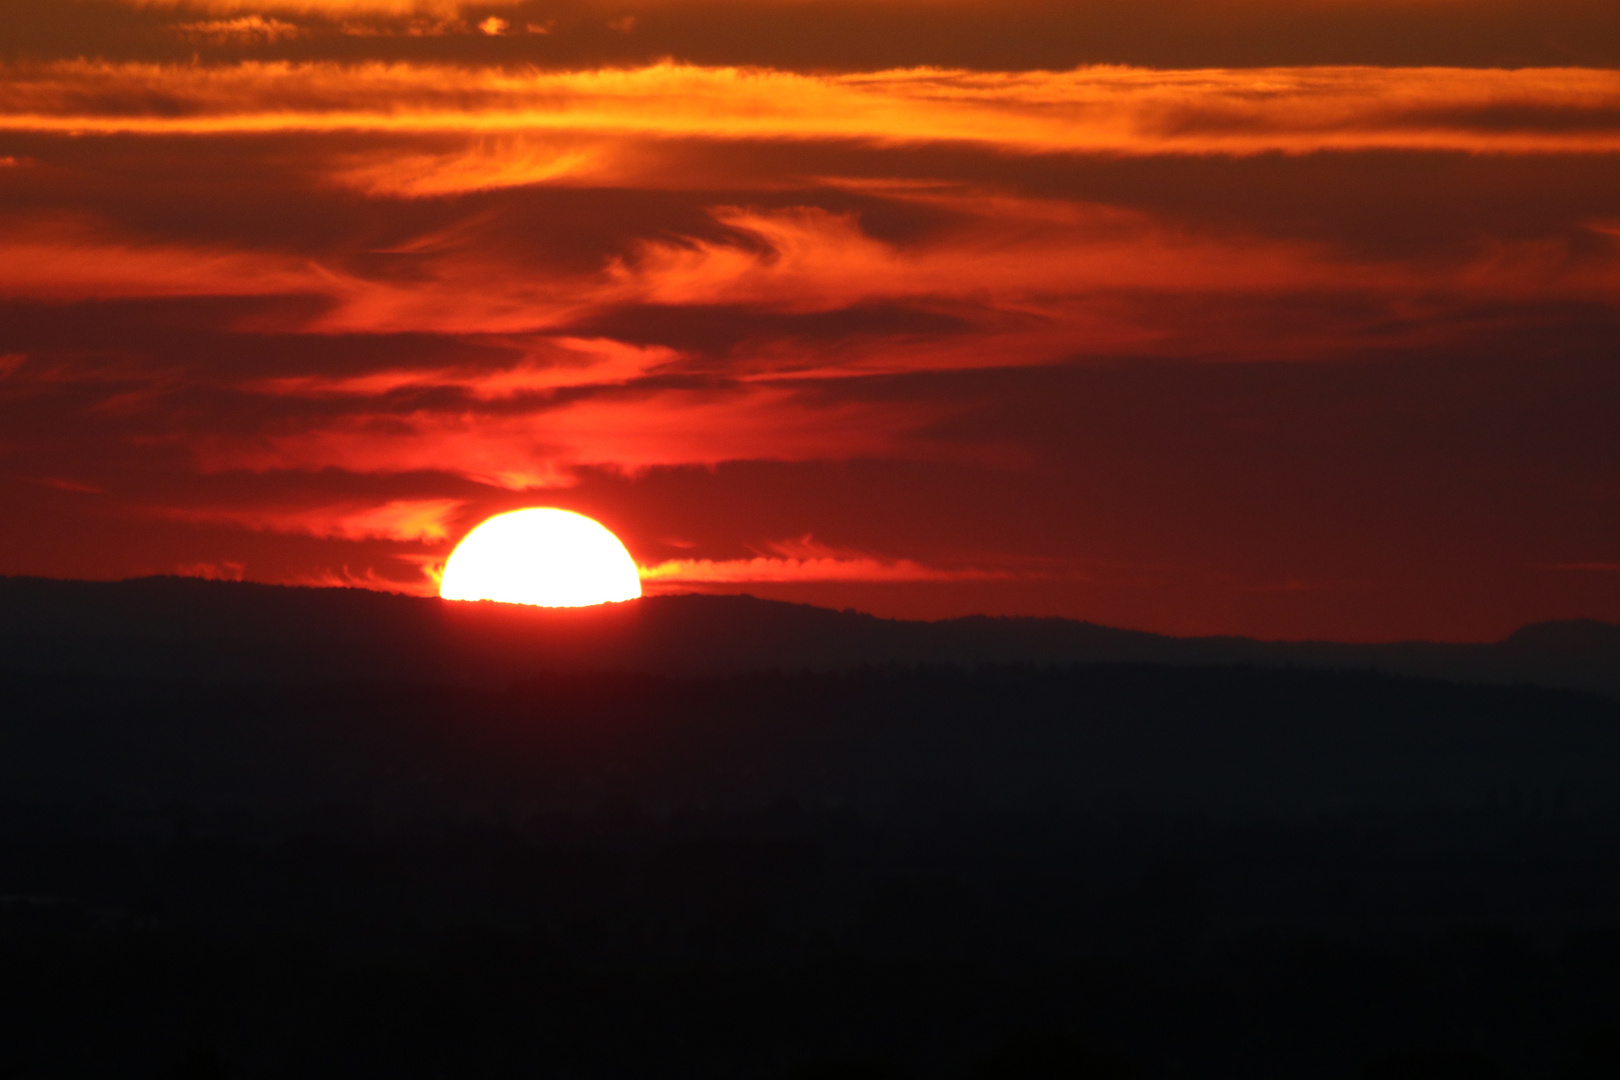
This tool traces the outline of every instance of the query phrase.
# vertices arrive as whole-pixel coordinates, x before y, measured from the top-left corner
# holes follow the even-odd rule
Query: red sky
[[[625,540],[652,590],[729,590],[924,619],[971,613],[1060,615],[1167,632],[1352,639],[1490,639],[1537,618],[1620,618],[1620,11],[1614,0],[1012,0],[696,0],[0,2],[0,573],[96,578],[172,573],[425,591],[456,538],[492,512],[549,504],[593,515]]]

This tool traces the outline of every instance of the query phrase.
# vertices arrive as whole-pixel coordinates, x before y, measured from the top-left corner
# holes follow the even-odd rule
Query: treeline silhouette
[[[1124,665],[901,667],[685,678],[615,673],[544,674],[498,688],[387,681],[315,683],[0,676],[0,1076],[23,1078],[664,1078],[822,1080],[1105,1078],[1583,1078],[1620,1076],[1620,704],[1599,697],[1527,687],[1468,686],[1359,672]]]

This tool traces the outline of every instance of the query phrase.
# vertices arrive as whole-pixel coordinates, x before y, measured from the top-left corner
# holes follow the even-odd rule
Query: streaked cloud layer
[[[146,27],[147,55],[123,47],[37,48],[0,66],[0,479],[10,499],[0,571],[99,576],[165,571],[426,591],[455,537],[485,515],[523,505],[560,504],[598,517],[624,537],[655,589],[741,589],[900,614],[1057,613],[1167,630],[1337,636],[1488,636],[1538,616],[1620,616],[1616,575],[1562,570],[1620,560],[1620,449],[1609,432],[1620,397],[1612,346],[1620,327],[1620,72],[1600,56],[1533,65],[1291,62],[1172,67],[1119,62],[1051,68],[1039,50],[967,58],[946,47],[859,67],[847,53],[787,64],[769,31],[807,17],[804,5],[590,4],[230,3],[86,5],[80,45],[105,26]],[[861,9],[824,5],[822,26],[893,15],[967,34],[987,5],[898,0]],[[1456,5],[1361,3],[1311,8],[1322,19],[1462,18]],[[675,45],[696,25],[753,27],[724,64]],[[1009,28],[1061,24],[1070,8],[1034,3],[996,9]],[[1189,21],[1276,10],[1210,2],[1177,6]],[[1535,18],[1602,21],[1606,8],[1549,4]],[[1471,8],[1475,20],[1532,18],[1526,5]]]
[[[1620,147],[1620,72],[1576,68],[1513,70],[1335,68],[1168,71],[1102,66],[1066,72],[981,72],[919,68],[840,76],[664,64],[639,69],[553,72],[408,65],[241,63],[222,68],[75,61],[11,69],[0,92],[0,115],[10,131],[182,134],[299,132],[548,133],[749,139],[855,139],[887,144],[968,142],[1011,151],[1222,154],[1398,149],[1510,153],[1613,152]],[[545,161],[534,180],[568,174]]]

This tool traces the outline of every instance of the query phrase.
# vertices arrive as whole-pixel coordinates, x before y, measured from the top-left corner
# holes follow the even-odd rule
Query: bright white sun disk
[[[496,515],[473,529],[454,550],[446,563],[439,596],[452,600],[487,600],[555,607],[572,607],[635,599],[642,594],[637,566],[621,542],[608,529],[591,519],[569,511],[552,508],[532,508]]]

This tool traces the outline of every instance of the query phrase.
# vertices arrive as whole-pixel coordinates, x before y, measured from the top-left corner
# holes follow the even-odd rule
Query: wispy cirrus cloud
[[[870,234],[857,215],[815,207],[716,207],[707,215],[720,229],[713,234],[639,240],[628,255],[606,257],[598,270],[556,270],[479,244],[501,228],[498,219],[447,242],[424,240],[410,249],[411,275],[367,275],[346,258],[144,239],[87,221],[22,223],[0,241],[0,294],[56,300],[223,296],[302,296],[324,302],[282,323],[284,329],[320,334],[421,332],[509,337],[523,358],[501,369],[377,369],[361,375],[277,377],[247,385],[263,393],[328,396],[433,387],[458,388],[480,399],[626,381],[660,370],[679,371],[681,351],[656,342],[633,343],[575,329],[610,324],[616,312],[649,307],[690,312],[744,310],[796,316],[894,304],[956,320],[959,333],[882,335],[843,342],[833,361],[816,342],[754,341],[731,358],[730,371],[749,378],[780,372],[852,374],[1051,362],[1066,356],[1133,354],[1201,336],[1212,355],[1233,335],[1248,337],[1232,308],[1199,314],[1228,326],[1165,321],[1153,296],[1287,297],[1353,295],[1385,306],[1379,317],[1390,327],[1388,305],[1449,305],[1550,302],[1606,303],[1620,286],[1620,257],[1589,243],[1583,252],[1566,236],[1493,243],[1442,262],[1356,258],[1323,243],[1238,234],[1200,234],[1136,211],[1072,202],[1056,207],[1034,200],[970,192],[892,199],[947,210],[956,223],[902,245]],[[1348,329],[1320,323],[1305,336],[1271,334],[1277,348],[1314,348]]]
[[[659,304],[751,303],[791,310],[825,310],[877,299],[932,298],[1040,305],[1042,299],[1102,290],[1299,291],[1353,282],[1356,288],[1388,283],[1388,268],[1354,267],[1300,244],[1180,235],[1147,217],[1113,208],[1068,203],[1059,214],[1033,215],[1028,200],[967,197],[954,201],[966,224],[931,243],[914,243],[902,249],[865,233],[857,217],[805,206],[769,211],[728,206],[712,211],[717,221],[750,243],[690,239],[646,242],[633,259],[610,264],[609,275],[628,293]]]
[[[611,168],[605,149],[592,147],[562,148],[529,140],[507,140],[494,143],[480,143],[464,150],[430,153],[376,151],[358,156],[335,169],[333,181],[375,196],[431,197],[563,181],[582,183],[627,179],[625,170]]]

